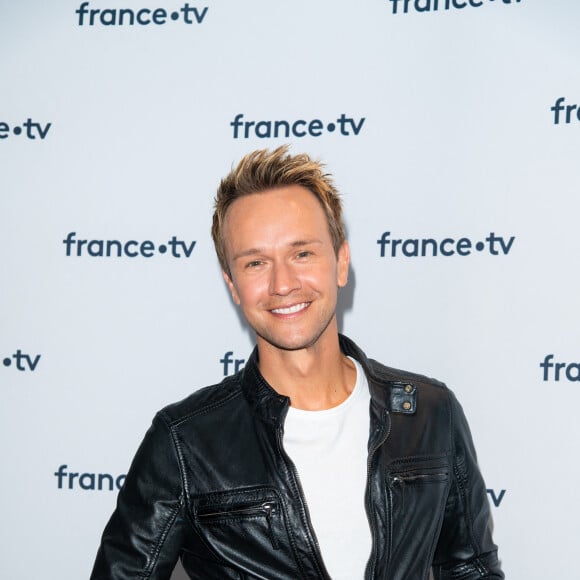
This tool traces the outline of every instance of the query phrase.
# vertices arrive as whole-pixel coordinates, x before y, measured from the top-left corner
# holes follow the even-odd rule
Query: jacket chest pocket
[[[193,523],[197,533],[205,545],[219,561],[245,573],[251,578],[299,577],[286,523],[285,507],[282,499],[274,488],[253,488],[245,490],[235,490],[215,493],[193,498],[191,506]]]
[[[449,466],[445,463],[440,465],[408,465],[404,467],[392,468],[387,472],[387,493],[390,515],[390,530],[392,557],[406,557],[411,561],[415,560],[417,568],[417,578],[423,572],[419,572],[425,561],[430,561],[443,519],[451,479]]]
[[[422,470],[398,472],[389,474],[388,480],[393,510],[405,513],[410,510],[415,510],[419,508],[430,508],[429,512],[441,504],[443,500],[443,495],[446,490],[449,477],[447,467],[431,470]]]
[[[277,499],[272,498],[256,503],[255,500],[247,502],[210,505],[197,510],[197,521],[199,526],[208,530],[214,529],[214,535],[220,528],[226,530],[245,529],[246,534],[259,534],[268,537],[274,551],[280,548],[278,531],[281,505]]]

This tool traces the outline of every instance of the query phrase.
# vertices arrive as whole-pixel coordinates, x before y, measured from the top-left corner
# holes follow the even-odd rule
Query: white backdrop
[[[21,580],[38,577],[71,580],[88,577],[103,527],[115,504],[115,480],[123,475],[156,409],[224,376],[224,355],[243,362],[253,347],[221,280],[209,233],[213,196],[220,178],[249,150],[286,143],[325,160],[343,194],[353,258],[350,287],[342,295],[341,328],[377,360],[444,379],[458,395],[470,420],[490,496],[499,552],[510,580],[570,579],[575,574],[580,502],[576,489],[580,361],[578,306],[580,147],[579,4],[570,0],[373,0],[269,1],[98,0],[90,1],[0,0],[0,257],[1,261],[0,350],[1,551],[0,577]],[[296,134],[274,136],[275,121],[286,121]]]

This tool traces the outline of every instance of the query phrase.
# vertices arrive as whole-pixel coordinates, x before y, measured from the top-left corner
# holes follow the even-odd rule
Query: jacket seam
[[[232,400],[241,396],[242,396],[241,391],[234,391],[218,401],[213,403],[208,404],[177,418],[173,419],[170,418],[165,410],[160,411],[168,425],[172,428],[178,427],[182,423],[194,417],[204,415],[226,404]]]
[[[150,563],[143,572],[139,574],[140,577],[146,579],[150,578],[153,571],[158,562],[162,547],[166,540],[179,512],[179,506],[172,509],[157,542],[155,543],[154,548],[150,554]]]
[[[434,556],[445,517],[445,507],[450,491],[452,484],[451,480],[448,478],[447,485],[447,494],[445,499],[439,507],[438,533],[433,535],[429,552],[429,558],[427,562],[427,565],[425,578],[427,578],[430,570],[432,569]]]
[[[180,473],[181,485],[182,489],[178,490],[178,505],[171,509],[169,515],[158,539],[153,548],[149,554],[150,562],[143,572],[139,576],[145,579],[150,578],[156,565],[157,565],[162,548],[177,518],[177,516],[183,504],[183,474],[181,465],[182,459],[180,451],[174,437],[173,429],[168,426],[164,417],[160,417],[168,430],[171,441],[175,449],[177,459],[176,463]]]
[[[425,375],[420,374],[388,367],[373,359],[369,359],[369,369],[371,376],[379,382],[388,381],[409,382],[425,386],[433,387],[444,390],[448,390],[447,385],[443,382]]]
[[[393,467],[402,466],[416,463],[422,461],[430,461],[442,459],[447,459],[449,456],[449,452],[444,452],[438,454],[410,455],[398,458],[391,462],[388,466],[390,470]]]
[[[183,456],[183,450],[180,442],[177,437],[174,427],[171,427],[170,430],[172,442],[174,446],[177,457],[177,462],[180,475],[181,484],[182,488],[181,493],[181,500],[185,505],[186,499],[189,495],[190,490],[186,476],[185,465],[185,460]]]
[[[468,478],[467,472],[464,477],[459,468],[457,457],[456,439],[455,426],[456,422],[451,400],[451,393],[448,393],[448,398],[450,413],[450,432],[453,439],[453,467],[461,499],[466,526],[470,544],[474,554],[480,554],[481,548],[476,540],[473,531],[473,519],[470,512],[465,484]]]

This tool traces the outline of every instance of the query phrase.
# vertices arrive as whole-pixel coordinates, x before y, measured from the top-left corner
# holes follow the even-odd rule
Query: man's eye
[[[246,265],[246,268],[253,268],[258,266],[262,264],[262,261],[258,260],[254,260],[250,262],[249,261]]]
[[[302,251],[297,254],[297,258],[306,258],[312,255],[312,251],[308,251],[304,250],[306,251]]]

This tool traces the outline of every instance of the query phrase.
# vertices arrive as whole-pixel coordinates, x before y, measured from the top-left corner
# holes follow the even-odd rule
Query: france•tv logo
[[[564,104],[565,100],[565,97],[559,97],[555,102],[555,104],[549,109],[554,113],[553,124],[558,125],[561,121],[569,125],[573,120],[580,121],[580,107],[576,104]]]
[[[30,140],[35,140],[37,139],[44,140],[47,136],[52,125],[50,122],[44,124],[33,121],[30,117],[20,125],[16,124],[11,126],[8,122],[0,121],[0,139],[6,139],[12,136],[22,136]]]
[[[561,380],[561,378],[573,382],[580,382],[580,362],[574,362],[569,363],[563,362],[554,362],[554,354],[547,354],[544,359],[545,360],[538,365],[543,369],[543,381],[550,381],[552,380],[557,382]]]
[[[96,473],[88,472],[68,471],[68,464],[62,464],[54,474],[57,480],[57,488],[67,490],[81,489],[87,491],[113,491],[120,490],[126,478],[126,473],[116,476],[109,473]]]
[[[238,358],[234,358],[234,351],[227,351],[222,359],[218,360],[222,366],[223,370],[223,376],[228,376],[236,373],[242,369],[245,365],[246,361],[245,359]]]
[[[41,358],[41,354],[36,354],[36,355],[24,353],[21,349],[17,349],[15,353],[3,359],[3,365],[6,367],[10,367],[14,363],[17,370],[23,372],[27,371],[34,372]]]

